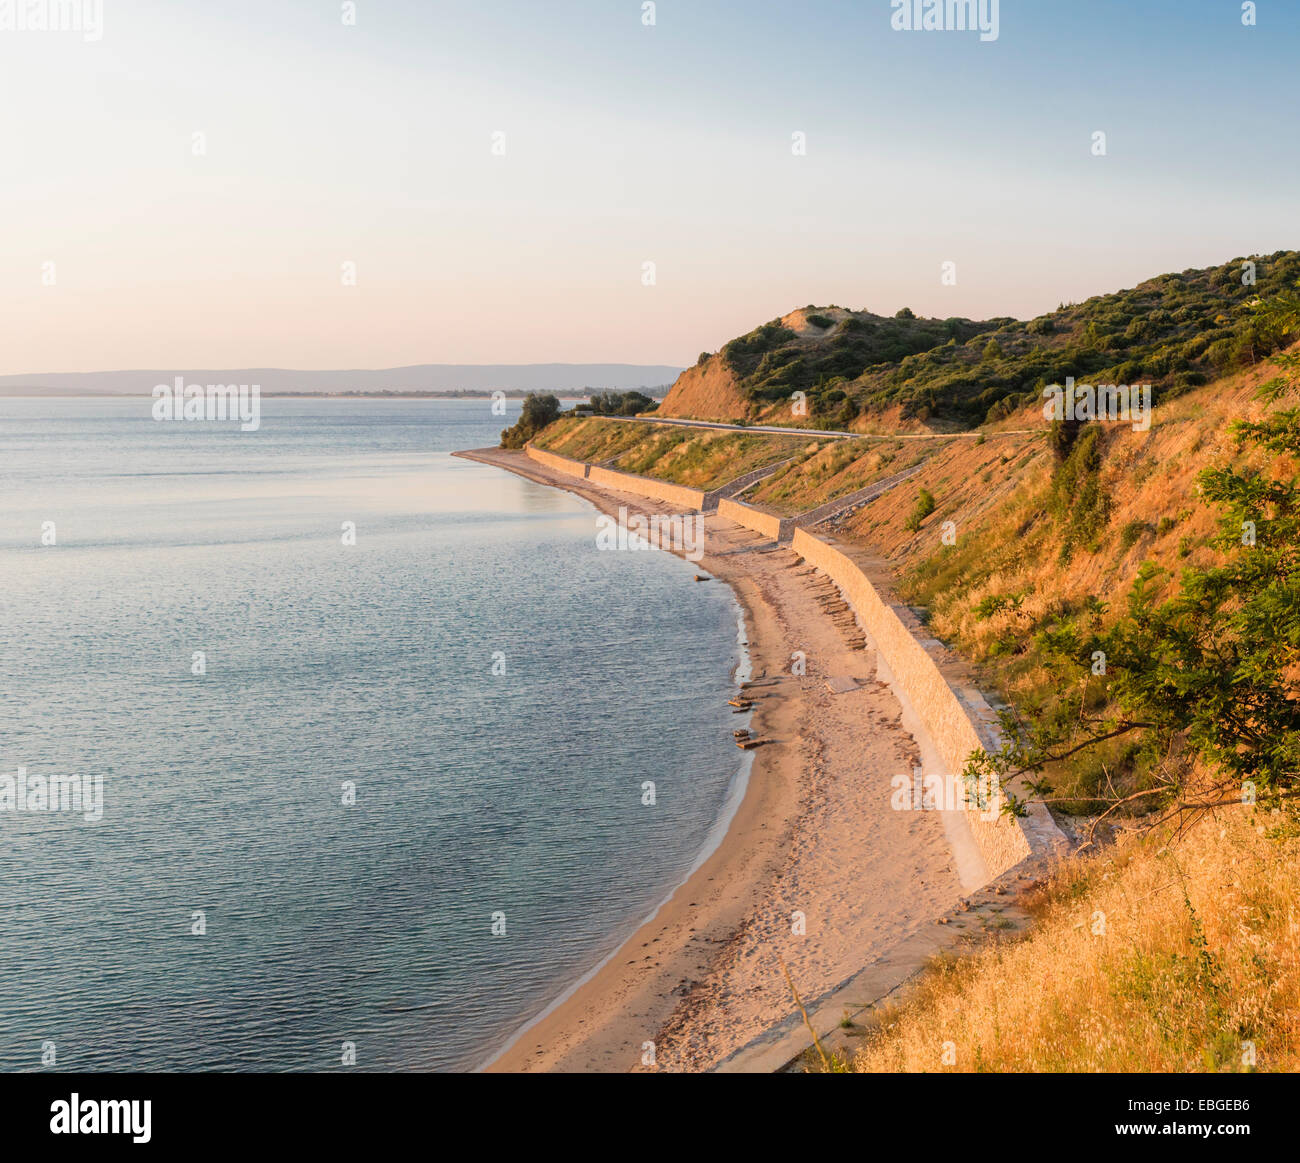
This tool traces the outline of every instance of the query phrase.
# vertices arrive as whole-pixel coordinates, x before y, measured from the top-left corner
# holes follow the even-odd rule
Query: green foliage
[[[558,398],[552,394],[529,393],[524,400],[520,418],[514,425],[502,431],[500,446],[504,448],[520,449],[538,433],[559,417],[561,408]]]
[[[1161,599],[1169,578],[1151,562],[1143,566],[1129,594],[1125,614],[1106,632],[1070,617],[1038,637],[1063,691],[1074,686],[1081,670],[1103,704],[1100,715],[1068,714],[1064,701],[1026,725],[1007,717],[1008,741],[999,755],[973,755],[965,773],[970,781],[1043,771],[1046,765],[1135,732],[1150,760],[1151,781],[1122,798],[1115,791],[1099,800],[1113,810],[1135,797],[1174,811],[1197,811],[1250,794],[1267,807],[1300,793],[1300,482],[1294,467],[1300,457],[1300,408],[1232,426],[1236,441],[1275,455],[1269,472],[1228,466],[1208,469],[1200,475],[1201,496],[1221,511],[1216,543],[1222,563],[1184,570],[1174,596]],[[1215,787],[1190,789],[1185,784],[1187,765],[1171,758],[1184,751],[1204,762],[1218,779]],[[1006,810],[1022,813],[1024,801],[1012,792]],[[1034,795],[1049,795],[1052,788],[1040,780],[1030,785]],[[1079,455],[1092,435],[1086,430],[1070,459]]]
[[[1127,522],[1120,528],[1119,537],[1119,544],[1122,551],[1126,551],[1133,547],[1143,536],[1154,531],[1153,525],[1140,519],[1135,519]]]
[[[624,392],[605,390],[591,393],[590,400],[586,407],[595,415],[614,416],[632,416],[654,409],[656,405],[654,400],[640,392],[633,390]]]
[[[1102,429],[1096,424],[1087,424],[1082,427],[1068,454],[1053,473],[1049,509],[1062,528],[1062,560],[1068,559],[1077,547],[1091,547],[1095,545],[1109,518],[1111,503],[1100,481]]]
[[[1178,595],[1155,606],[1150,593],[1158,577],[1153,569],[1143,570],[1129,597],[1129,616],[1108,635],[1109,657],[1118,674],[1110,687],[1119,704],[1154,722],[1162,734],[1184,733],[1192,747],[1235,780],[1254,782],[1260,795],[1290,790],[1300,779],[1300,516],[1300,490],[1296,477],[1279,481],[1226,467],[1204,471],[1200,479],[1202,495],[1223,511],[1217,545],[1228,556],[1225,565],[1185,572]],[[1234,425],[1235,437],[1282,456],[1300,457],[1300,410],[1289,410],[1259,422]]]
[[[1010,595],[988,595],[978,603],[975,609],[975,614],[979,620],[985,620],[994,614],[1008,609],[1019,610],[1024,600],[1024,594],[1014,594]]]
[[[745,392],[755,402],[771,403],[786,399],[794,391],[803,390],[810,399],[810,416],[847,415],[849,420],[857,415],[861,401],[851,392],[852,409],[836,408],[844,399],[845,388],[871,367],[893,367],[912,356],[953,340],[964,342],[990,325],[963,319],[919,320],[909,311],[892,319],[863,314],[851,317],[831,335],[800,338],[777,319],[726,345],[721,353]],[[841,392],[838,400],[821,399],[827,388]],[[810,322],[820,319],[831,320],[824,316],[810,316]]]
[[[1267,299],[1262,299],[1252,305],[1264,330],[1287,339],[1300,331],[1300,289],[1300,285],[1294,290],[1284,291]]]
[[[905,529],[913,532],[919,529],[921,524],[935,509],[935,500],[932,494],[925,488],[920,488],[916,505],[905,523]]]
[[[1049,436],[1049,443],[1057,463],[1062,463],[1067,459],[1082,427],[1082,423],[1072,419],[1052,421]]]
[[[1065,306],[1029,322],[918,319],[906,308],[891,319],[856,314],[831,335],[797,338],[774,322],[727,346],[728,359],[746,394],[756,403],[773,402],[797,389],[810,392],[824,375],[844,376],[844,389],[861,412],[898,406],[905,417],[948,421],[968,426],[1001,418],[1040,399],[1042,388],[1070,377],[1090,383],[1152,383],[1155,400],[1168,399],[1219,376],[1265,359],[1300,329],[1300,252],[1281,252],[1258,259],[1258,286],[1242,286],[1240,261],[1158,277],[1131,289]]]

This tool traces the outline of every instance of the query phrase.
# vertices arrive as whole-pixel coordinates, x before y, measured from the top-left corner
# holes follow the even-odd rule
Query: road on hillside
[[[662,417],[649,416],[632,417],[598,417],[625,422],[701,428],[734,432],[802,436],[840,440],[925,440],[975,438],[982,436],[1027,435],[1041,434],[1040,430],[1011,430],[987,433],[979,431],[944,433],[906,434],[867,434],[825,430],[757,425],[745,425]]]

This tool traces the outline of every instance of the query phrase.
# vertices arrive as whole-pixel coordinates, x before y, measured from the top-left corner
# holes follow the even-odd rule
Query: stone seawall
[[[683,510],[696,511],[710,511],[717,506],[718,492],[711,493],[579,461],[537,448],[530,443],[525,446],[526,455],[539,463],[567,475],[584,478],[596,485],[667,503]]]
[[[602,486],[660,501],[686,510],[715,512],[723,500],[772,474],[788,462],[783,462],[758,468],[731,481],[716,490],[705,491],[618,470],[602,464],[582,462],[538,448],[530,442],[525,445],[525,452],[531,459],[567,475],[582,477]],[[782,524],[785,540],[789,539],[792,522]],[[744,512],[764,515],[744,505]]]
[[[687,510],[700,511],[706,508],[707,494],[702,491],[649,478],[592,465],[588,469],[587,478],[594,484],[656,500]]]
[[[525,451],[529,458],[556,471],[580,478],[588,477],[590,466],[583,462],[539,449],[530,443],[525,446]]]
[[[780,542],[789,541],[794,529],[793,520],[764,512],[741,502],[723,497],[718,504],[718,515]]]
[[[955,688],[912,627],[916,619],[904,608],[886,601],[856,562],[832,543],[799,527],[793,534],[791,549],[837,584],[867,630],[896,685],[923,722],[947,769],[944,773],[959,777],[972,750],[997,750],[1000,738],[995,716],[982,697],[972,688]],[[1043,805],[1033,805],[1029,821],[968,809],[966,819],[992,879],[1031,855],[1038,843],[1049,844],[1060,835]]]

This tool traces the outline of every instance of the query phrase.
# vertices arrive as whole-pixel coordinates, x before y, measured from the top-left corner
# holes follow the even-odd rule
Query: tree
[[[632,416],[655,407],[655,400],[636,390],[624,392],[608,390],[592,391],[587,407],[596,415],[623,416]]]
[[[1300,331],[1300,292],[1300,285],[1296,291],[1283,292],[1268,299],[1257,302],[1254,306],[1258,319],[1266,331],[1271,332],[1281,337],[1286,337]]]
[[[1105,816],[1127,803],[1145,799],[1166,810],[1161,819],[1244,799],[1275,804],[1300,794],[1300,482],[1291,466],[1300,461],[1300,408],[1291,408],[1254,422],[1238,421],[1231,429],[1238,443],[1274,454],[1273,474],[1228,466],[1208,469],[1199,476],[1201,497],[1221,510],[1220,528],[1214,543],[1224,556],[1221,565],[1184,571],[1177,594],[1162,602],[1156,599],[1162,572],[1149,562],[1141,569],[1128,597],[1126,613],[1108,630],[1088,629],[1068,620],[1043,637],[1064,684],[1071,676],[1091,682],[1084,659],[1099,660],[1106,701],[1100,716],[1044,720],[1027,727],[1005,712],[1006,744],[999,754],[973,753],[964,774],[975,785],[995,775],[1001,782],[1019,776],[1040,776],[1046,765],[1118,736],[1141,731],[1167,756],[1181,743],[1212,772],[1210,786],[1186,786],[1187,764],[1163,763],[1153,787],[1100,799]],[[1027,782],[1032,795],[1049,801],[1052,785],[1038,777]],[[1030,800],[1008,790],[1005,810],[1020,815]],[[1281,393],[1276,381],[1263,389],[1266,399]],[[1295,369],[1293,356],[1274,360],[1283,369]]]
[[[552,394],[529,393],[524,399],[520,417],[516,424],[502,431],[500,447],[505,448],[521,448],[539,432],[559,417],[561,407],[558,398]]]

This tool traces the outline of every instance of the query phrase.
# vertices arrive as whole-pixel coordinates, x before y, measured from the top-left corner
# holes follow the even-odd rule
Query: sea
[[[726,704],[745,656],[741,613],[730,589],[669,552],[599,549],[595,509],[576,496],[449,453],[494,444],[520,406],[495,415],[490,400],[264,398],[256,431],[232,421],[154,420],[149,398],[0,398],[0,1071],[461,1071],[483,1066],[525,1025],[615,950],[715,844],[746,778]],[[57,786],[63,799],[42,806],[39,789]]]

